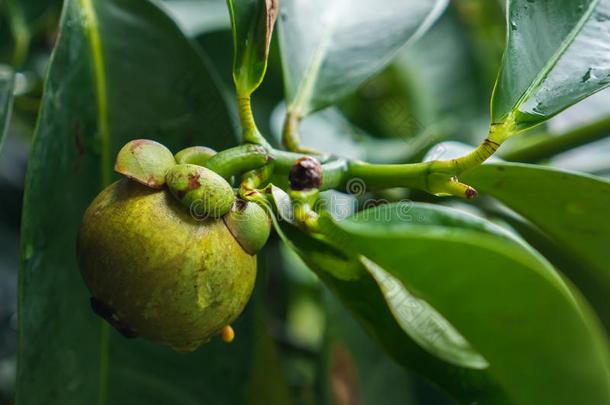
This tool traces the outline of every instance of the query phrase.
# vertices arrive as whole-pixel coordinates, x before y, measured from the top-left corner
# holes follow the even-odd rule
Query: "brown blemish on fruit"
[[[140,140],[136,140],[132,141],[130,147],[133,152],[137,149],[143,145],[152,143],[154,143],[150,141],[145,139],[138,139]]]
[[[235,208],[236,210],[241,211],[245,209],[247,205],[247,201],[243,199],[239,198],[237,198],[235,202]]]
[[[91,307],[94,313],[99,316],[105,320],[114,328],[126,338],[134,338],[138,336],[125,322],[121,321],[113,309],[95,297],[91,297],[90,300]]]
[[[180,200],[184,199],[184,198],[189,192],[197,189],[201,186],[200,179],[200,175],[198,174],[188,174],[188,182],[186,187],[182,190],[176,190],[177,195]]]
[[[200,180],[199,182],[200,176],[199,174],[189,174],[188,179],[188,184],[186,190],[185,188],[185,193],[196,189],[200,187],[201,185]]]

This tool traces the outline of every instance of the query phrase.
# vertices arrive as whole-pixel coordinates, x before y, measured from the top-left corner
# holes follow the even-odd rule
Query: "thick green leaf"
[[[10,120],[12,110],[15,80],[15,76],[13,70],[9,67],[4,65],[0,65],[0,151],[1,153],[4,138],[6,134]]]
[[[334,269],[332,274],[339,278],[349,279],[358,278],[363,269],[374,280],[382,294],[386,304],[394,319],[403,331],[420,346],[432,354],[452,364],[463,367],[477,369],[483,369],[489,367],[487,361],[475,351],[453,326],[436,311],[424,301],[417,298],[403,286],[397,279],[380,267],[366,258],[353,260],[351,272],[349,266],[343,271],[338,267]],[[280,219],[286,221],[291,222],[290,198],[280,189],[273,187],[272,192],[274,205]],[[403,211],[407,216],[411,205],[405,205]]]
[[[490,366],[487,360],[472,348],[469,342],[441,315],[425,301],[415,296],[402,285],[400,281],[378,265],[365,257],[362,257],[360,261],[373,277],[379,286],[390,310],[401,327],[420,346],[444,360],[455,365],[477,369],[484,369]]]
[[[568,274],[581,289],[597,310],[605,324],[610,326],[610,308],[608,304],[610,293],[610,251],[607,246],[610,241],[610,181],[601,178],[532,165],[497,162],[484,165],[466,174],[463,179],[480,191],[493,196],[535,224],[554,242],[560,246],[565,253],[574,257],[577,267],[568,266]]]
[[[250,311],[246,312],[235,326],[237,337],[232,345],[214,342],[189,355],[179,355],[166,348],[142,340],[128,341],[109,328],[89,308],[89,295],[78,272],[75,257],[75,240],[82,213],[97,193],[113,179],[112,168],[114,158],[122,145],[134,138],[151,138],[163,143],[174,152],[188,145],[205,144],[218,149],[233,145],[236,138],[229,111],[207,62],[166,15],[150,2],[142,0],[68,0],[65,6],[59,42],[54,53],[46,85],[38,128],[29,161],[24,207],[19,302],[19,329],[20,335],[17,398],[18,404],[125,404],[243,404],[245,392],[240,389],[250,377],[253,336]]]
[[[404,330],[393,315],[379,286],[371,274],[353,255],[348,255],[330,244],[301,231],[280,215],[274,222],[276,229],[286,244],[298,254],[301,258],[340,299],[352,312],[371,336],[381,343],[388,353],[402,365],[421,374],[448,392],[454,397],[465,403],[476,401],[487,404],[500,404],[507,403],[505,393],[493,377],[483,371],[455,366],[442,360],[420,347]],[[275,203],[282,206],[288,196],[282,197],[280,192],[275,192]]]
[[[509,0],[508,5],[508,40],[503,63],[492,101],[492,122],[503,123],[509,116],[519,130],[540,123],[580,100],[610,85],[610,0]]]
[[[349,219],[338,223],[326,215],[321,218],[322,231],[332,243],[383,268],[413,293],[440,312],[491,364],[485,372],[505,390],[505,396],[478,401],[482,403],[554,404],[607,403],[610,399],[610,383],[606,342],[593,316],[542,257],[507,233],[484,221],[459,211],[423,205],[413,205],[405,217],[403,205],[383,206],[357,214]]]
[[[278,0],[227,0],[232,27],[234,47],[233,77],[239,97],[248,97],[262,83],[267,67],[267,62],[272,35],[278,11]]]
[[[369,78],[387,66],[400,48],[426,30],[442,12],[447,4],[446,0],[409,1],[401,0],[387,0],[382,5],[366,0],[312,0],[308,1],[286,0],[281,5],[280,38],[288,111],[300,117],[327,106],[353,91]]]

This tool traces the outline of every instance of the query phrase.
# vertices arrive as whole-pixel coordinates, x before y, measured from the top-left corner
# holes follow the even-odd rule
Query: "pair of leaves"
[[[501,124],[510,116],[516,129],[525,129],[540,123],[580,100],[610,85],[610,0],[510,0],[508,4],[508,40],[501,70],[492,101],[492,123]]]
[[[542,257],[506,232],[482,220],[454,210],[417,204],[383,206],[363,212],[338,223],[325,214],[320,220],[323,239],[314,238],[300,231],[286,221],[276,221],[276,227],[285,240],[358,317],[367,329],[402,364],[425,375],[463,402],[536,404],[543,403],[606,402],[610,397],[605,341],[592,315]],[[476,351],[461,346],[441,334],[447,324],[452,325]],[[412,337],[414,332],[438,345],[422,350]],[[449,323],[438,322],[419,304],[423,300]],[[425,314],[426,322],[412,322],[410,305]],[[454,366],[438,359],[443,354],[441,348],[452,350]],[[396,304],[403,289],[417,299]],[[379,279],[379,274],[391,281],[389,290]],[[476,360],[481,358],[490,364],[487,368]],[[411,322],[401,322],[401,316]],[[467,361],[458,362],[461,355]]]
[[[159,404],[242,403],[248,398],[247,383],[251,377],[256,345],[252,310],[247,310],[236,324],[237,338],[232,345],[214,342],[187,356],[142,340],[128,341],[106,326],[89,308],[89,295],[78,272],[75,256],[75,240],[82,213],[98,192],[111,181],[113,160],[122,145],[134,138],[150,138],[161,142],[175,151],[188,145],[203,144],[219,149],[235,145],[236,136],[229,109],[207,60],[182,33],[173,21],[151,2],[142,0],[66,0],[58,43],[53,56],[45,90],[37,132],[29,160],[22,232],[22,261],[19,292],[19,367],[16,391],[18,404]]]
[[[601,178],[532,165],[497,162],[484,165],[466,174],[463,179],[482,192],[493,196],[530,221],[539,228],[568,255],[574,258],[574,263],[563,269],[585,294],[595,308],[608,328],[610,325],[610,311],[607,304],[607,298],[610,293],[610,253],[607,244],[610,239],[610,219],[608,209],[610,205],[610,181]]]

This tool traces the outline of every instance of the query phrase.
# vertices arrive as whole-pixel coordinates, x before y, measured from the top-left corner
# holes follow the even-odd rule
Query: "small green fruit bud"
[[[191,351],[220,333],[225,341],[233,340],[232,328],[226,328],[240,315],[251,295],[256,275],[256,258],[246,253],[231,234],[222,220],[209,218],[201,222],[193,218],[167,190],[153,190],[130,180],[124,179],[113,184],[100,193],[85,212],[78,235],[77,254],[80,271],[93,297],[91,303],[94,311],[127,337],[141,336],[170,346],[179,351]]]
[[[190,209],[192,214],[198,217],[209,217],[218,218],[229,212],[235,200],[235,196],[231,185],[222,177],[209,169],[199,166],[191,164],[179,164],[171,168],[168,172],[166,178],[167,184],[171,192],[182,204]]]
[[[169,149],[162,145],[154,141],[150,140],[141,139],[131,141],[124,146],[118,153],[115,165],[115,171],[125,176],[149,187],[157,189],[161,188],[165,183],[166,172],[176,164],[174,157]]]
[[[251,255],[254,255],[264,247],[270,235],[271,225],[270,219],[265,210],[257,204],[238,199],[232,210],[223,217],[228,229],[245,251]]]
[[[194,146],[182,150],[175,155],[176,162],[180,164],[193,164],[203,166],[207,160],[213,156],[218,152],[210,148],[202,146]]]

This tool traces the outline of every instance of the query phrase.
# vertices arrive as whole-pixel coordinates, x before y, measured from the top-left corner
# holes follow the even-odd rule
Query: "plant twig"
[[[324,157],[317,157],[321,162],[322,175],[321,190],[344,188],[350,181],[359,180],[367,189],[378,189],[398,187],[410,188],[422,190],[438,196],[455,196],[470,199],[476,197],[477,192],[471,187],[458,181],[458,176],[467,171],[478,166],[494,154],[499,147],[514,131],[514,126],[510,117],[502,124],[492,125],[488,137],[476,148],[468,154],[455,159],[434,161],[410,164],[375,164],[338,158],[327,162]],[[292,152],[280,151],[258,145],[247,144],[218,153],[204,164],[226,178],[272,165],[263,172],[257,171],[252,173],[254,179],[271,177],[271,173],[288,173],[295,163],[308,155]],[[261,181],[256,181],[258,187]]]
[[[239,146],[222,151],[205,161],[204,166],[214,171],[223,177],[227,178],[260,168],[271,162],[272,158],[267,149],[261,145],[249,144]]]
[[[532,144],[521,146],[502,154],[502,158],[511,161],[515,161],[527,163],[535,163],[549,158],[572,149],[604,138],[610,135],[610,117],[608,117],[592,123],[566,132],[560,135],[553,136],[549,135],[547,138]]]

